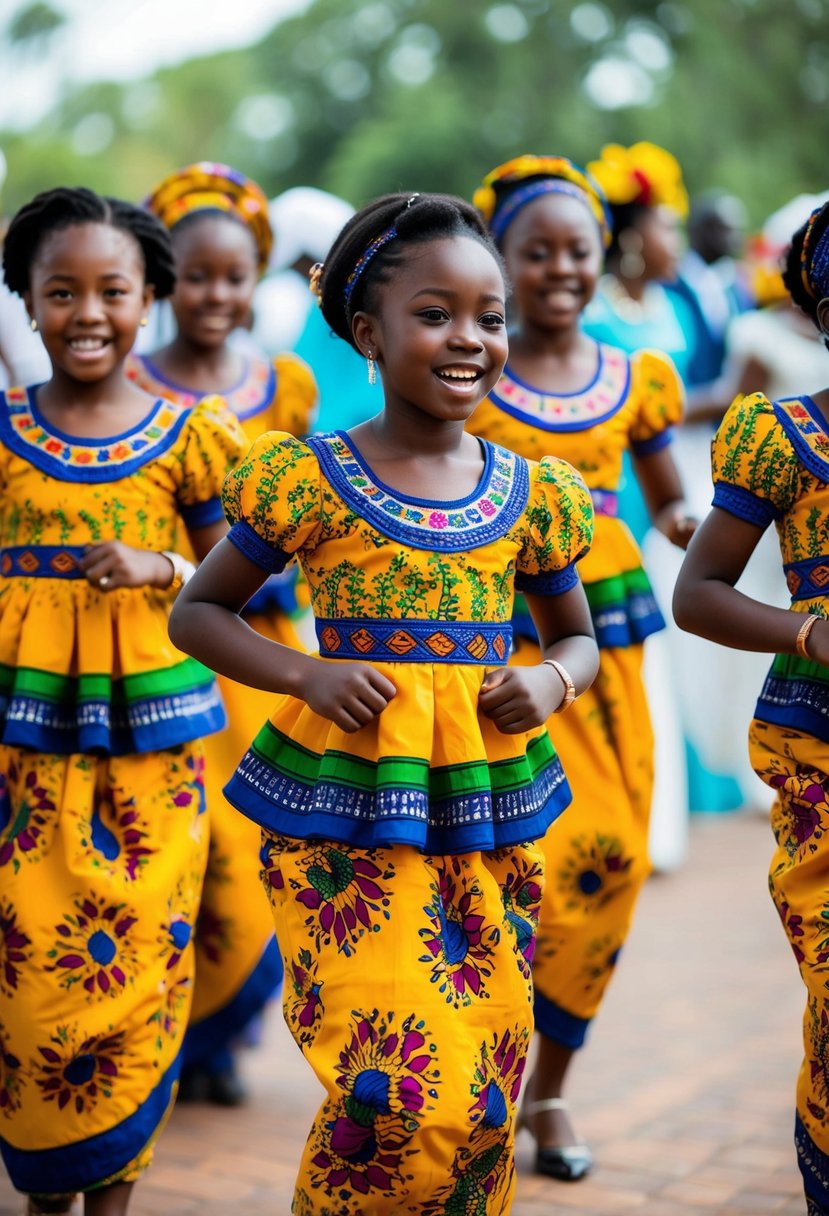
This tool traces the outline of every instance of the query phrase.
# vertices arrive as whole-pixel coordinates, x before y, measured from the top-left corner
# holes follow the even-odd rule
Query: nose
[[[90,291],[78,296],[76,318],[81,324],[97,324],[105,315],[103,304],[103,299],[100,293],[96,291]]]
[[[207,285],[207,300],[212,303],[223,303],[227,301],[231,293],[230,285],[223,279],[219,278],[213,278],[208,280]]]
[[[459,319],[448,339],[448,346],[452,349],[474,350],[478,351],[483,349],[483,342],[476,321],[471,318],[466,319]]]

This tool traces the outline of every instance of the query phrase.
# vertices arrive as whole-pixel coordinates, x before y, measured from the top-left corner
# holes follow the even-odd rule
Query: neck
[[[391,410],[387,407],[366,424],[375,443],[387,451],[389,456],[420,457],[429,457],[452,454],[460,449],[465,435],[465,420],[444,420],[432,418],[403,404]]]
[[[627,278],[617,271],[615,276],[619,284],[630,298],[638,302],[642,300],[649,282],[642,276],[635,278]]]
[[[161,362],[176,370],[186,382],[192,380],[195,386],[206,377],[212,381],[227,373],[236,360],[236,354],[226,342],[218,346],[206,346],[195,343],[180,332],[168,346],[157,352]]]
[[[511,336],[510,347],[511,356],[518,353],[528,360],[550,358],[564,360],[569,356],[580,351],[585,345],[586,340],[577,320],[573,325],[565,328],[552,330],[543,328],[522,319],[517,332]]]
[[[123,362],[103,379],[92,382],[79,381],[66,375],[60,368],[53,368],[52,378],[42,386],[38,393],[38,403],[48,409],[59,411],[83,410],[92,411],[102,406],[109,409],[133,396],[136,391],[123,375]]]

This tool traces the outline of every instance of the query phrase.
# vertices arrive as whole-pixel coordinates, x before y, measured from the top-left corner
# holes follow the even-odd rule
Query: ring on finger
[[[110,584],[110,579],[108,575],[104,575],[99,578],[98,583],[99,589],[104,589]]]

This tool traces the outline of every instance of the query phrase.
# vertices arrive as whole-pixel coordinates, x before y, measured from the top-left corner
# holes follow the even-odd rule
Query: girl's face
[[[541,196],[520,210],[503,237],[503,253],[514,294],[514,302],[522,324],[553,332],[574,328],[578,323],[580,314],[593,295],[603,266],[603,250],[598,225],[585,204],[567,195],[553,193]]]
[[[30,315],[36,320],[45,347],[53,366],[77,381],[93,382],[106,378],[122,363],[134,344],[140,320],[147,312],[153,299],[153,288],[145,283],[143,257],[139,244],[129,233],[103,223],[74,224],[46,235],[30,269],[30,285],[24,299]]]
[[[505,288],[500,268],[490,252],[476,239],[458,235],[411,247],[405,263],[396,268],[388,282],[378,287],[378,302],[375,313],[358,313],[354,319],[354,334],[362,352],[375,356],[383,381],[386,409],[401,405],[442,421],[464,421],[498,382],[508,351],[505,323]]]
[[[650,281],[672,282],[676,279],[679,259],[682,251],[682,233],[680,220],[674,211],[665,207],[654,207],[645,212],[637,227],[642,240],[641,254],[644,262],[644,278]]]
[[[258,278],[258,267],[255,243],[252,234],[241,222],[221,216],[206,215],[185,223],[179,231],[174,230],[173,240],[176,268],[176,285],[171,301],[180,334],[197,346],[212,349],[223,345],[233,330],[247,323]]]

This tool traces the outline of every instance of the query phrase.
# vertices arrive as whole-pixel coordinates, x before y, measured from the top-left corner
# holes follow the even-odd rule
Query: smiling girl
[[[208,392],[220,392],[237,415],[250,442],[269,429],[304,435],[310,430],[318,393],[308,366],[291,353],[270,358],[233,347],[230,335],[249,322],[255,287],[270,258],[272,239],[266,199],[258,185],[227,165],[202,161],[171,174],[156,187],[144,204],[170,231],[176,267],[176,285],[170,300],[178,331],[170,344],[152,355],[127,361],[127,375],[147,391],[191,407]],[[270,914],[259,885],[255,828],[226,802],[221,786],[271,707],[269,696],[220,678],[229,726],[206,741],[205,779],[210,815],[210,853],[195,941],[196,980],[190,1028],[185,1042],[181,1097],[235,1106],[246,1096],[235,1065],[235,1043],[278,988],[282,972]],[[296,589],[297,568],[296,563],[268,582],[245,608],[245,620],[261,634],[285,645],[301,646],[293,621],[299,611]]]
[[[293,1200],[296,1215],[418,1212],[431,1216],[463,1205],[490,1216],[508,1212],[514,1187],[514,1114],[531,1028],[530,961],[543,876],[536,840],[570,800],[566,780],[542,723],[586,688],[597,668],[589,614],[574,566],[591,541],[593,512],[582,479],[560,459],[535,464],[465,433],[464,424],[480,398],[495,386],[506,358],[505,289],[500,263],[477,213],[462,201],[435,195],[391,195],[373,202],[345,226],[320,273],[321,304],[326,320],[382,377],[385,409],[366,424],[300,442],[285,434],[264,435],[225,486],[230,536],[196,577],[170,624],[176,642],[239,681],[279,694],[276,706],[226,788],[231,801],[262,826],[264,872],[289,978],[283,1003],[286,1021],[326,1091],[309,1136]],[[310,585],[320,654],[295,653],[255,634],[238,615],[249,595],[296,553]],[[526,590],[543,647],[534,667],[506,668],[514,585]]]
[[[234,417],[217,398],[189,410],[149,396],[125,379],[124,362],[153,299],[168,295],[175,279],[169,238],[157,220],[131,205],[83,190],[58,189],[38,196],[15,216],[6,235],[3,263],[7,286],[22,296],[52,363],[52,378],[35,388],[15,388],[0,397],[0,680],[0,1150],[15,1187],[29,1195],[29,1213],[69,1211],[74,1192],[83,1191],[87,1216],[122,1216],[174,1099],[193,976],[193,930],[207,853],[200,737],[221,728],[224,714],[213,674],[169,644],[166,616],[187,571],[176,554],[184,531],[200,557],[225,530],[217,495],[223,479],[245,444]]]
[[[629,452],[654,522],[675,544],[684,548],[692,532],[670,450],[671,426],[681,417],[683,393],[671,361],[657,352],[642,349],[632,357],[583,333],[581,315],[596,290],[610,233],[607,207],[601,190],[589,175],[564,157],[525,155],[492,170],[476,197],[505,260],[514,289],[516,328],[510,339],[510,359],[503,376],[472,418],[470,430],[535,460],[552,453],[573,462],[589,485],[597,518],[595,544],[581,568],[601,654],[598,679],[569,715],[549,726],[573,785],[574,803],[559,826],[543,842],[548,868],[534,968],[536,1026],[540,1049],[522,1113],[537,1142],[536,1171],[567,1181],[579,1180],[591,1168],[591,1153],[575,1136],[562,1093],[572,1057],[582,1047],[627,935],[639,891],[648,871],[648,823],[653,782],[653,737],[642,675],[643,641],[664,626],[632,535],[618,516],[618,491],[624,454]],[[534,623],[523,609],[515,619],[517,663],[538,662]]]

